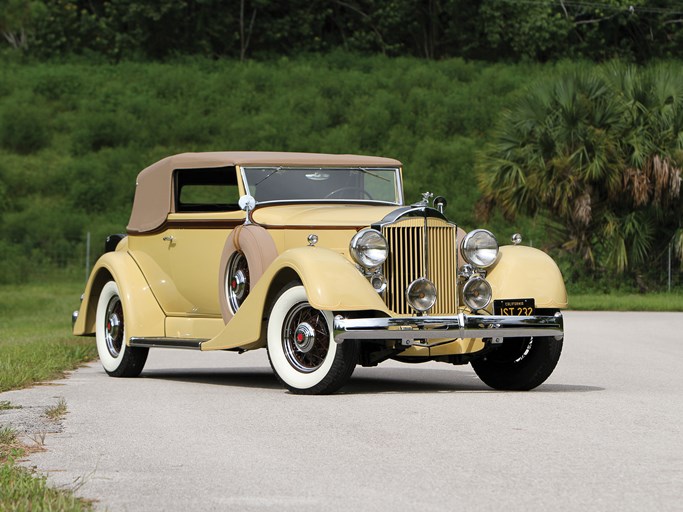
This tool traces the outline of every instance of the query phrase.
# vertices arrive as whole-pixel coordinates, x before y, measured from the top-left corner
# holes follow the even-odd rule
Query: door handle
[[[166,236],[161,240],[173,243],[175,241],[175,237],[171,235],[170,236]]]

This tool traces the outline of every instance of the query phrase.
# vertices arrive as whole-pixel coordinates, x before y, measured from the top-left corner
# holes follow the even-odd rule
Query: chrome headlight
[[[353,237],[350,243],[350,252],[354,260],[365,268],[373,268],[381,266],[387,258],[388,252],[388,245],[386,240],[380,232],[374,229],[368,228],[360,231]]]
[[[462,252],[465,259],[471,264],[480,268],[486,268],[494,264],[498,256],[499,247],[495,236],[489,231],[482,229],[477,229],[468,233],[464,238],[462,242]]]
[[[482,309],[489,305],[492,298],[492,289],[489,283],[483,278],[475,275],[466,282],[463,288],[463,297],[467,305],[473,310],[477,310]]]

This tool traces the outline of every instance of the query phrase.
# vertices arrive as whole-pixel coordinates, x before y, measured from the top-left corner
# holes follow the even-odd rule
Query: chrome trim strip
[[[409,206],[399,207],[391,212],[378,222],[372,224],[371,227],[380,231],[381,231],[384,226],[394,224],[405,218],[416,217],[438,218],[452,224],[445,215],[433,208],[428,206],[411,205]]]
[[[341,343],[346,339],[388,339],[406,341],[425,340],[423,343],[413,343],[425,346],[431,345],[426,340],[435,339],[487,338],[491,337],[496,338],[538,336],[563,337],[563,316],[558,312],[552,315],[518,316],[467,315],[461,313],[456,316],[435,316],[351,319],[338,315],[334,319],[334,338],[336,343]]]
[[[201,343],[209,340],[205,339],[192,339],[172,338],[160,337],[156,338],[148,337],[131,337],[129,341],[129,346],[134,347],[159,348],[171,348],[190,349],[201,350]]]
[[[428,222],[428,218],[426,214],[425,215],[422,229],[423,247],[423,275],[425,279],[429,280],[429,241]]]

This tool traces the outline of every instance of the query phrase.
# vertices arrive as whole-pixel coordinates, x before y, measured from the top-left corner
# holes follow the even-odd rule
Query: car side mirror
[[[251,224],[252,222],[251,215],[251,211],[255,208],[256,204],[255,198],[252,196],[247,194],[240,197],[238,204],[240,208],[246,212],[246,217],[245,224]]]

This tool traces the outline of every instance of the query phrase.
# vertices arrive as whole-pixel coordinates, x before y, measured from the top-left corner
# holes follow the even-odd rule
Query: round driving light
[[[374,268],[383,264],[386,259],[388,254],[387,241],[379,231],[369,228],[360,231],[353,237],[350,243],[350,253],[355,261],[364,267],[369,268]]]
[[[462,242],[462,252],[465,259],[471,264],[477,267],[486,268],[492,265],[496,260],[498,256],[498,244],[494,235],[489,231],[482,229],[478,229],[470,232],[465,236]]]
[[[385,277],[381,274],[377,274],[370,277],[370,282],[373,287],[377,293],[382,293],[386,290],[387,286],[387,281]]]
[[[492,290],[490,284],[483,278],[476,276],[467,281],[463,288],[463,296],[466,304],[473,310],[477,310],[485,308],[491,302],[492,296]]]
[[[427,279],[423,278],[419,278],[411,283],[408,287],[406,293],[407,300],[411,307],[418,311],[423,312],[429,310],[435,303],[437,296],[435,285]]]

